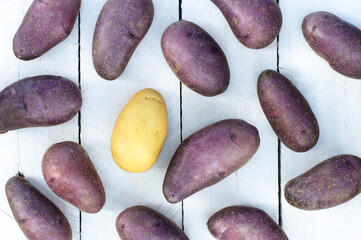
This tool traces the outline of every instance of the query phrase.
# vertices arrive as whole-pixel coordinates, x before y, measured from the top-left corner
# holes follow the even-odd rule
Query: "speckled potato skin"
[[[278,4],[275,0],[211,0],[221,11],[231,28],[231,29],[238,40],[245,46],[252,49],[260,49],[268,46],[273,42],[280,32],[282,25],[282,14]]]
[[[72,240],[72,232],[70,224],[64,215],[55,204],[54,204],[42,194],[31,184],[23,177],[16,176],[11,178],[7,181],[5,189],[7,198],[14,217],[26,237],[30,240]]]
[[[81,211],[89,213],[94,213],[99,212],[105,203],[106,197],[102,182],[98,174],[85,149],[77,143],[68,141],[66,142],[56,143],[49,148],[44,155],[42,162],[42,170],[44,178],[51,190],[61,198],[75,206]]]
[[[185,233],[171,220],[162,214],[150,208],[143,206],[135,206],[127,209],[122,212],[118,216],[116,220],[116,228],[119,235],[122,240],[189,240]]]
[[[5,133],[8,131],[18,129],[30,127],[51,126],[67,122],[74,117],[81,108],[82,102],[81,92],[76,84],[68,79],[62,77],[46,75],[22,79],[10,85],[0,92],[0,134]]]
[[[310,46],[317,54],[327,61],[332,68],[339,73],[350,78],[361,79],[361,30],[355,26],[347,22],[328,12],[315,12],[306,16],[303,21],[302,26],[303,35]]]
[[[217,240],[288,240],[288,238],[284,232],[270,216],[262,210],[253,207],[243,206],[230,206],[219,211],[212,215],[207,224],[210,232]]]
[[[308,102],[291,81],[281,74],[271,70],[266,70],[259,75],[257,86],[258,97],[262,108],[271,126],[278,137],[288,148],[296,152],[305,152],[311,149],[317,144],[319,137],[319,128],[317,120]]]
[[[227,119],[212,124],[196,132],[183,141],[174,154],[168,167],[163,184],[163,193],[168,202],[173,203],[179,202],[191,195],[205,188],[217,183],[246,164],[257,151],[260,144],[260,140],[258,131],[255,127],[240,119]]]
[[[172,70],[182,83],[194,91],[204,96],[214,96],[223,93],[228,87],[230,79],[230,72],[228,63],[225,54],[215,40],[205,31],[194,23],[182,20],[174,23],[169,26],[162,35],[161,44],[163,54],[167,62]]]
[[[361,159],[352,155],[338,155],[322,162],[301,175],[289,181],[284,188],[284,196],[288,203],[297,208],[305,210],[316,210],[330,208],[346,202],[353,198],[361,192]]]
[[[13,50],[16,57],[23,60],[31,60],[40,56],[67,38],[70,34],[72,30],[79,12],[81,3],[81,0],[34,0],[27,12],[20,27],[14,37],[13,42]]]
[[[135,50],[148,31],[152,23],[154,16],[154,8],[152,0],[108,0],[105,4],[99,15],[94,32],[92,52],[94,66],[99,76],[107,80],[112,80],[116,79],[122,74]]]

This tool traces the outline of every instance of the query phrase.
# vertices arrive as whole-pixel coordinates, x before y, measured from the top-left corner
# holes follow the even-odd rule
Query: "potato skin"
[[[82,102],[81,92],[76,84],[68,79],[62,77],[47,75],[31,77],[20,80],[10,85],[0,92],[0,134],[12,130],[29,127],[52,126],[67,122],[74,117],[81,108]]]
[[[319,128],[317,120],[312,110],[307,101],[291,81],[281,74],[271,70],[266,70],[259,75],[257,87],[258,96],[262,109],[275,133],[282,142],[290,149],[297,152],[306,152],[317,144],[319,137]]]
[[[128,208],[118,215],[116,222],[116,228],[119,235],[122,240],[189,240],[185,233],[171,220],[162,214],[150,208],[143,206],[134,206],[129,208]]]
[[[245,46],[252,49],[260,49],[268,46],[273,42],[280,32],[282,25],[282,14],[278,4],[275,0],[251,0],[253,1],[245,0],[212,0],[213,3],[219,8],[226,19],[237,39]]]
[[[54,204],[42,194],[31,184],[24,178],[19,176],[16,176],[11,178],[7,181],[5,189],[7,198],[14,217],[23,232],[29,240],[72,240],[72,232],[71,227],[67,219],[55,204]]]
[[[182,142],[174,154],[168,167],[163,184],[163,193],[168,202],[172,203],[176,203],[205,188],[217,183],[246,164],[258,149],[260,142],[258,131],[255,127],[240,119],[227,119],[212,124],[194,133]]]
[[[135,94],[128,102],[119,115],[115,123],[111,139],[111,152],[114,160],[119,167],[128,172],[136,173],[148,171],[156,162],[166,140],[168,129],[168,119],[166,103],[164,99],[160,93],[153,89],[143,89]]]
[[[96,25],[93,38],[93,45],[92,49],[93,61],[94,66],[99,76],[107,80],[113,80],[119,77],[125,69],[132,55],[137,47],[148,31],[152,23],[154,16],[154,8],[152,0],[108,0],[105,4],[99,15]]]
[[[172,70],[182,83],[194,91],[204,96],[214,96],[223,93],[228,87],[230,79],[230,71],[226,57],[222,50],[215,40],[205,31],[202,28],[191,22],[181,20],[170,25],[162,35],[161,44],[163,54],[167,62]]]
[[[305,17],[302,24],[302,32],[307,42],[314,51],[328,62],[333,69],[339,73],[350,78],[361,79],[361,30],[355,26],[347,22],[328,12],[313,12]]]
[[[253,207],[243,206],[230,206],[219,211],[212,215],[207,224],[210,232],[216,239],[221,240],[288,240],[288,238],[284,232],[270,216],[262,210]]]
[[[72,30],[80,9],[81,0],[34,0],[27,12],[20,27],[14,37],[13,42],[13,50],[16,57],[23,60],[31,60],[40,56],[67,38],[70,34]]]
[[[75,206],[81,211],[89,213],[94,213],[99,212],[105,203],[106,197],[102,182],[98,174],[85,149],[80,144],[73,142],[67,141],[54,144],[45,152],[42,162],[42,170],[44,178],[51,190],[61,198]]]
[[[361,159],[352,155],[337,155],[322,162],[301,175],[289,181],[284,188],[284,196],[288,203],[297,208],[305,210],[315,210],[324,209],[336,206],[350,200],[361,192]]]

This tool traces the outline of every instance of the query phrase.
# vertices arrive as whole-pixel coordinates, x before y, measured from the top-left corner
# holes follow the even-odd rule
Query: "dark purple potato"
[[[257,87],[258,96],[262,109],[275,133],[282,142],[284,144],[290,149],[297,152],[306,152],[315,146],[319,138],[319,127],[315,116],[307,101],[291,81],[281,74],[271,70],[266,70],[259,75]]]
[[[275,0],[211,0],[221,11],[231,28],[231,29],[238,40],[245,46],[252,49],[260,49],[268,46],[273,42],[280,32],[282,25],[282,14],[278,4]]]
[[[72,240],[72,232],[70,224],[64,215],[56,205],[55,205],[41,193],[23,177],[16,176],[11,178],[7,181],[5,189],[7,198],[14,217],[26,237],[30,240]]]
[[[171,220],[162,214],[150,208],[143,206],[135,206],[127,209],[122,212],[118,216],[116,220],[116,228],[119,235],[122,240],[189,240],[185,233]]]
[[[361,159],[352,155],[338,155],[322,162],[301,175],[289,181],[286,185],[284,191],[284,196],[288,203],[297,208],[305,210],[315,210],[324,209],[336,206],[349,201],[361,192]]]
[[[152,0],[108,0],[105,4],[99,15],[94,32],[92,53],[94,66],[99,76],[107,80],[113,80],[117,78],[122,74],[135,50],[148,31],[152,23],[154,15],[154,8]]]
[[[12,130],[30,127],[51,126],[67,122],[75,116],[81,108],[82,102],[81,92],[76,84],[68,79],[62,77],[47,75],[27,78],[20,80],[10,85],[0,92],[0,134]]]
[[[77,143],[69,141],[53,144],[46,152],[43,158],[42,165],[42,171],[46,182],[52,191],[61,198],[75,206],[81,211],[89,213],[94,213],[99,212],[104,205],[106,198],[104,189],[100,178],[85,149]]]
[[[207,224],[210,232],[216,239],[221,240],[288,240],[288,238],[284,232],[270,216],[262,210],[253,207],[239,206],[232,206],[223,209],[217,212],[209,219]]]
[[[334,70],[341,74],[351,78],[361,79],[361,30],[355,26],[347,22],[328,12],[315,12],[306,16],[303,21],[302,26],[303,35],[310,46],[317,54],[327,61]]]
[[[228,87],[230,79],[230,72],[227,60],[222,50],[215,40],[205,31],[194,23],[182,20],[171,24],[165,31],[162,36],[161,45],[163,54],[167,62],[172,70],[182,83],[194,91],[204,96],[214,96],[223,93]]]
[[[214,123],[196,132],[183,141],[174,154],[168,168],[163,184],[163,193],[168,202],[173,203],[179,202],[191,195],[222,180],[240,168],[248,162],[258,149],[260,142],[258,131],[255,127],[242,120],[236,119],[229,119]]]
[[[16,33],[13,40],[13,50],[16,57],[23,60],[31,60],[40,56],[67,38],[70,34],[72,30],[80,9],[81,1],[79,0],[34,0],[27,12],[20,27]]]

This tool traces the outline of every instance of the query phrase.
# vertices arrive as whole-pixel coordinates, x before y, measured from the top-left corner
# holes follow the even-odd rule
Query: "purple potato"
[[[20,80],[10,85],[0,92],[0,134],[12,130],[30,127],[51,126],[67,122],[75,116],[81,108],[82,102],[81,92],[76,84],[68,79],[62,77],[47,75],[27,78]]]
[[[204,96],[214,96],[223,93],[228,87],[230,79],[230,71],[226,57],[222,50],[215,40],[205,31],[194,23],[182,20],[174,23],[169,26],[162,35],[161,44],[163,54],[167,62],[172,70],[182,83],[194,91]]]
[[[284,144],[290,149],[297,152],[305,152],[311,149],[317,144],[319,137],[319,128],[317,120],[308,102],[291,81],[281,74],[271,70],[266,70],[261,73],[258,79],[257,88],[258,96],[262,109],[275,133],[282,142]]]
[[[94,213],[99,212],[105,203],[106,197],[102,182],[98,174],[85,149],[77,143],[68,141],[66,142],[56,143],[47,150],[42,161],[42,171],[46,182],[52,191],[64,200],[70,203],[76,207],[81,211],[89,213]]]
[[[212,124],[196,132],[183,141],[174,154],[168,167],[163,184],[163,193],[168,202],[173,203],[179,202],[191,195],[222,180],[246,164],[256,152],[260,144],[260,140],[258,131],[255,127],[240,119],[227,119]]]
[[[221,210],[212,215],[207,224],[210,232],[216,239],[221,240],[288,240],[288,238],[284,232],[270,216],[262,210],[253,207],[241,206],[231,206]]]
[[[150,208],[143,206],[134,206],[125,210],[119,214],[116,220],[116,228],[119,235],[122,240],[189,240],[185,233],[171,220],[162,214]]]
[[[338,155],[322,162],[301,175],[289,181],[284,188],[284,196],[288,203],[297,208],[305,210],[315,210],[324,209],[336,206],[349,201],[361,192],[361,159],[352,155]]]
[[[361,30],[355,26],[347,22],[328,12],[315,12],[306,16],[303,21],[302,26],[303,35],[310,46],[317,54],[327,61],[332,68],[339,73],[350,78],[361,79]]]
[[[273,0],[211,0],[220,10],[226,19],[237,39],[245,46],[252,49],[260,49],[268,46],[273,42],[280,32],[282,25],[282,14],[277,2]]]
[[[154,8],[152,0],[108,0],[105,4],[98,17],[93,38],[93,45],[92,49],[93,61],[94,66],[99,76],[107,80],[112,80],[116,79],[122,74],[135,50],[148,31],[152,23],[154,15]]]
[[[31,60],[40,56],[67,38],[71,33],[80,9],[81,1],[79,0],[34,0],[27,12],[20,27],[16,33],[13,40],[13,50],[16,57],[23,60]]]
[[[13,214],[22,231],[29,240],[72,240],[72,232],[71,227],[67,219],[57,206],[42,194],[23,177],[16,176],[9,179],[6,184],[6,195]]]

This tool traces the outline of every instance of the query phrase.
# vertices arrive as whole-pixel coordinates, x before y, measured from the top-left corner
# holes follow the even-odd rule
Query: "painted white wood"
[[[82,240],[109,239],[119,239],[115,226],[115,221],[118,214],[126,208],[136,205],[143,205],[151,207],[163,213],[180,225],[182,216],[181,204],[171,205],[164,198],[162,192],[162,184],[166,169],[173,153],[180,142],[179,99],[179,83],[165,61],[161,51],[160,43],[161,35],[167,26],[178,19],[178,0],[160,0],[154,1],[155,16],[151,28],[136,50],[123,74],[117,80],[111,81],[104,80],[98,76],[93,66],[91,53],[93,32],[98,15],[105,1],[90,0],[83,2],[81,13],[81,81],[84,103],[81,116],[82,128],[82,144],[87,150],[99,173],[104,185],[107,197],[106,206],[97,214],[82,214]],[[144,88],[154,88],[162,94],[167,104],[169,124],[167,140],[156,164],[147,173],[128,173],[118,167],[112,158],[110,150],[110,140],[113,127],[117,117],[124,106],[134,94]]]
[[[197,130],[216,121],[229,118],[240,118],[255,126],[259,130],[261,142],[260,148],[252,159],[242,168],[221,182],[190,197],[184,201],[185,219],[185,229],[191,239],[199,240],[204,239],[212,239],[206,225],[209,217],[218,210],[231,205],[248,205],[261,208],[277,221],[278,217],[278,167],[277,138],[273,133],[259,105],[256,88],[258,75],[265,69],[276,69],[277,63],[277,46],[275,41],[271,46],[261,50],[252,50],[245,47],[236,39],[222,14],[216,6],[209,0],[200,0],[196,2],[191,0],[183,0],[182,9],[184,20],[192,21],[208,32],[219,44],[225,53],[228,60],[231,72],[231,81],[228,90],[219,96],[208,98],[199,95],[183,85],[183,135],[184,139]]]
[[[0,169],[0,222],[2,239],[26,239],[13,218],[7,201],[4,189],[7,180],[19,171],[23,173],[29,181],[62,210],[68,219],[72,227],[73,233],[73,239],[79,239],[79,211],[56,196],[48,187],[43,178],[41,170],[41,163],[43,155],[48,147],[54,143],[67,140],[77,141],[78,130],[77,115],[72,120],[65,124],[53,127],[35,128],[24,129],[10,132],[0,135],[0,155],[2,167]],[[77,22],[75,25],[74,30],[71,35],[63,42],[38,59],[26,62],[18,59],[14,56],[12,48],[12,39],[32,1],[19,1],[9,3],[3,2],[0,8],[0,27],[3,31],[0,40],[0,70],[1,76],[0,89],[4,88],[8,85],[20,79],[27,77],[46,74],[60,75],[77,82],[78,74],[77,68],[78,58],[77,53],[78,45]]]
[[[359,122],[361,115],[361,82],[341,75],[332,70],[326,61],[316,55],[304,40],[301,29],[303,18],[309,13],[322,10],[331,12],[361,28],[359,13],[361,2],[356,0],[344,1],[309,0],[299,1],[290,1],[280,0],[284,18],[284,25],[280,37],[280,71],[292,80],[309,102],[318,120],[320,127],[320,138],[318,144],[307,153],[294,153],[282,144],[282,188],[291,179],[306,171],[320,162],[338,154],[346,153],[360,156],[361,142],[360,134],[361,130]],[[292,207],[282,197],[283,226],[291,240],[302,240],[306,239],[351,240],[360,239],[361,231],[359,224],[361,220],[360,212],[361,206],[361,197],[359,196],[342,205],[330,209],[311,212],[299,210]]]
[[[92,36],[98,15],[105,1],[88,0],[82,2],[81,15],[81,83],[84,103],[81,116],[81,139],[101,177],[107,194],[107,201],[102,211],[96,214],[82,213],[81,235],[84,240],[107,239],[119,239],[115,227],[116,216],[127,207],[139,204],[151,207],[163,213],[180,225],[182,224],[182,204],[169,204],[163,196],[161,187],[167,166],[180,141],[180,100],[179,82],[164,60],[160,47],[160,36],[168,25],[178,20],[178,0],[154,0],[155,10],[155,19],[147,35],[135,52],[126,70],[120,78],[111,82],[101,79],[93,69],[91,53]],[[237,41],[220,11],[208,0],[183,0],[183,19],[192,21],[206,30],[220,44],[228,59],[231,71],[231,83],[227,91],[219,96],[211,98],[203,97],[182,86],[183,132],[184,139],[202,127],[219,120],[229,118],[241,118],[257,127],[260,133],[261,145],[255,156],[244,167],[221,182],[190,197],[184,201],[184,221],[185,231],[192,240],[212,239],[206,227],[207,220],[215,212],[224,207],[237,204],[251,205],[262,209],[278,221],[277,139],[259,106],[256,90],[257,77],[264,69],[276,69],[276,43],[262,50],[247,49]],[[289,1],[279,0],[285,22],[280,37],[280,71],[292,80],[308,100],[316,115],[320,125],[321,135],[318,145],[307,153],[294,153],[282,145],[282,187],[291,179],[331,156],[343,153],[359,155],[361,145],[358,120],[361,116],[361,82],[341,76],[330,68],[327,63],[312,51],[302,36],[301,25],[304,16],[313,11],[320,10],[330,11],[361,28],[359,17],[360,2],[355,0],[345,2],[320,0]],[[135,174],[127,173],[116,166],[110,154],[110,136],[117,116],[133,94],[146,87],[155,88],[163,95],[167,103],[169,118],[168,138],[156,165],[146,173]],[[41,162],[43,154],[52,143],[68,140],[78,141],[78,121],[77,116],[69,122],[55,127],[24,129],[0,135],[0,189],[4,189],[6,180],[20,171],[65,213],[73,228],[73,239],[80,239],[79,211],[59,198],[47,187],[41,172]],[[0,89],[22,78],[42,74],[54,74],[63,76],[78,82],[78,22],[69,38],[38,59],[26,62],[17,59],[12,52],[12,39],[31,1],[19,0],[15,3],[7,1],[0,4],[0,28],[3,32],[0,39],[0,72],[1,76]],[[359,225],[361,200],[360,196],[340,206],[331,209],[312,212],[299,210],[290,206],[282,196],[282,217],[284,229],[291,240],[305,239],[358,240],[361,233]],[[26,239],[13,219],[4,190],[0,190],[0,222],[2,238],[11,240]]]

